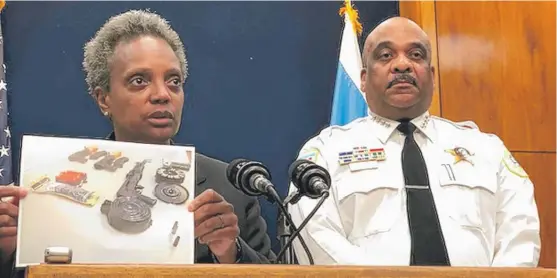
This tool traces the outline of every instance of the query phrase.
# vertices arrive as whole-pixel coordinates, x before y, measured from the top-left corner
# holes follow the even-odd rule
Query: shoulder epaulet
[[[355,119],[347,124],[341,125],[331,125],[322,130],[321,134],[326,134],[331,135],[331,133],[335,130],[346,131],[351,129],[356,125],[366,120],[368,118],[366,117],[362,117]]]
[[[447,119],[442,118],[435,116],[431,116],[431,117],[436,119],[450,124],[454,126],[459,129],[462,129],[467,130],[465,129],[479,130],[479,128],[476,123],[472,121],[468,121],[454,122]]]
[[[479,128],[475,122],[471,121],[464,121],[460,122],[455,122],[455,125],[462,127],[466,129],[474,129],[479,130]]]

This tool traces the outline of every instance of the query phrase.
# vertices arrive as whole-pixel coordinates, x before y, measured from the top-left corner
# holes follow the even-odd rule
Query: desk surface
[[[198,277],[202,278],[223,277],[314,277],[318,278],[337,277],[375,277],[394,278],[409,277],[413,278],[422,277],[433,277],[456,278],[470,277],[479,278],[485,277],[494,278],[537,278],[556,278],[556,269],[532,268],[471,268],[449,267],[376,267],[354,266],[309,266],[287,265],[223,265],[207,264],[185,265],[170,265],[166,266],[156,265],[86,265],[73,264],[69,265],[47,265],[29,266],[26,277],[33,278],[40,278],[55,277],[59,278],[74,277],[132,277],[136,278],[145,277]]]

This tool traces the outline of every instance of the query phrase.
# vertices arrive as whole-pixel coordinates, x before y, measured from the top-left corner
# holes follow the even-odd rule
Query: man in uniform
[[[298,157],[311,160],[327,169],[332,177],[330,196],[304,229],[301,235],[307,243],[316,264],[476,266],[537,266],[540,252],[539,218],[533,192],[533,185],[528,176],[496,135],[481,132],[474,123],[465,125],[429,115],[428,110],[432,99],[434,84],[434,69],[431,63],[431,47],[427,35],[418,25],[406,18],[394,17],[383,22],[374,29],[366,39],[363,55],[364,67],[361,72],[361,89],[365,94],[371,115],[356,120],[344,126],[329,126],[302,147]],[[299,226],[319,201],[305,197],[289,208],[294,221]],[[294,241],[296,256],[301,264],[308,264],[308,259],[298,241]],[[295,190],[292,184],[289,191]]]

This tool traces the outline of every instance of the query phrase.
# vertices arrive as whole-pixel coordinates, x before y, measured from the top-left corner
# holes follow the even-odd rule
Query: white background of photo
[[[16,267],[44,263],[44,250],[48,247],[70,247],[73,251],[73,263],[123,263],[190,264],[194,263],[194,245],[193,214],[187,211],[187,205],[194,196],[195,151],[194,147],[150,145],[110,141],[106,140],[32,136],[23,136],[22,148],[20,185],[27,187],[42,176],[47,174],[53,182],[57,174],[63,171],[70,170],[87,173],[87,183],[83,184],[84,189],[95,191],[101,196],[95,206],[89,207],[59,196],[32,192],[20,202],[16,260]],[[124,182],[126,174],[139,162],[145,159],[151,159],[145,166],[142,178],[139,183],[144,187],[142,194],[156,199],[153,194],[155,186],[155,170],[162,166],[162,161],[188,162],[186,150],[191,151],[191,166],[182,185],[189,191],[188,201],[180,205],[168,204],[159,200],[151,210],[153,223],[151,227],[139,234],[127,234],[117,231],[108,224],[106,215],[101,213],[100,208],[104,200],[114,200],[118,190]],[[94,169],[93,165],[97,160],[90,160],[84,164],[68,161],[69,155],[92,145],[109,152],[119,151],[130,160],[121,168],[113,172]],[[171,231],[175,221],[178,221],[178,231],[173,237]],[[177,247],[173,247],[174,236],[180,236],[180,241]]]

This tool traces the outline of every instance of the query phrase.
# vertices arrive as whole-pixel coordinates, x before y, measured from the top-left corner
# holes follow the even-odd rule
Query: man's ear
[[[367,73],[366,67],[361,69],[360,78],[360,90],[363,92],[367,91],[366,90],[365,84],[367,79],[366,73]]]
[[[436,83],[435,74],[435,67],[433,66],[429,67],[431,68],[431,76],[433,83],[432,81],[434,88]]]
[[[111,114],[110,107],[109,102],[110,104],[108,92],[107,94],[102,88],[98,87],[96,87],[93,91],[93,95],[103,115],[107,115]]]

